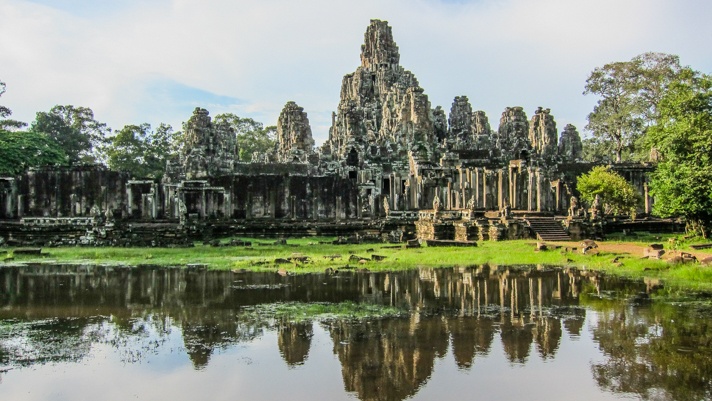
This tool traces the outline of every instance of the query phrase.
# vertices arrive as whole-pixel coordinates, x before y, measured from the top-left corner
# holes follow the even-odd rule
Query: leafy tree
[[[264,127],[262,123],[256,121],[250,118],[241,118],[234,114],[230,113],[216,115],[212,123],[225,123],[231,126],[236,132],[236,138],[240,161],[250,161],[254,152],[263,153],[270,153],[274,151],[276,144],[276,127],[272,126]]]
[[[602,204],[604,214],[608,215],[612,214],[627,213],[634,214],[637,206],[640,202],[641,198],[631,184],[627,182],[624,178],[606,166],[596,166],[589,172],[578,177],[577,184],[577,188],[583,200],[591,204],[598,195]]]
[[[682,216],[686,218],[688,231],[707,237],[712,227],[712,77],[706,75],[700,76],[696,75],[687,76],[672,85],[659,104],[659,116],[657,124],[651,128],[647,138],[650,146],[658,150],[660,160],[656,170],[651,177],[651,193],[655,198],[654,211],[662,216]]]
[[[11,132],[0,129],[0,174],[6,174],[13,175],[18,174],[30,167],[59,164],[66,164],[67,156],[58,145],[55,141],[40,133],[30,132]]]
[[[684,69],[680,65],[678,56],[661,53],[648,52],[635,57],[631,61],[610,63],[595,69],[586,81],[584,95],[591,94],[598,95],[600,98],[592,113],[589,114],[586,128],[598,140],[585,142],[585,146],[597,148],[592,150],[584,150],[584,154],[595,157],[611,152],[616,162],[636,158],[647,152],[644,146],[645,142],[640,140],[649,126],[653,125],[658,115],[658,105],[670,83],[678,79]]]
[[[116,170],[126,171],[138,178],[159,178],[163,175],[168,159],[177,154],[176,145],[176,135],[170,125],[162,124],[153,132],[149,123],[139,125],[127,125],[112,138],[106,150],[109,168]]]
[[[23,122],[6,118],[12,114],[12,111],[10,109],[4,106],[0,105],[0,130],[16,130],[24,127],[28,125]],[[6,92],[6,84],[0,80],[0,96]]]
[[[61,147],[68,156],[70,164],[82,163],[93,163],[102,161],[101,147],[106,141],[106,136],[110,131],[106,125],[95,120],[93,112],[90,108],[67,105],[56,105],[48,112],[37,112],[35,121],[31,124],[30,131],[45,134],[59,143]]]

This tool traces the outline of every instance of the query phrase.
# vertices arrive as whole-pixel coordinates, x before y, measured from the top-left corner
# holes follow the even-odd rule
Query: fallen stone
[[[694,245],[690,245],[691,248],[697,250],[708,249],[712,248],[712,243],[707,243],[709,244],[702,244]]]
[[[441,240],[426,240],[428,247],[440,247],[444,246],[459,247],[476,247],[477,243],[474,241],[463,241]]]
[[[388,257],[380,255],[372,254],[371,257],[372,260],[377,261],[381,261],[386,259]]]
[[[647,247],[649,248],[644,249],[643,256],[647,258],[652,259],[659,260],[665,252],[663,249],[655,249],[651,247]]]
[[[598,246],[595,241],[591,240],[584,240],[580,243],[581,249],[582,247],[581,252],[586,255],[588,251],[592,249],[598,248]]]
[[[18,248],[13,251],[14,256],[15,255],[40,255],[42,250],[42,248]]]

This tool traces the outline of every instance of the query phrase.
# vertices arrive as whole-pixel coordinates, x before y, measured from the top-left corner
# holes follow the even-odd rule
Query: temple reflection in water
[[[279,354],[288,367],[297,368],[308,361],[316,324],[328,332],[340,365],[345,389],[364,400],[405,399],[414,395],[430,379],[437,361],[450,351],[459,370],[471,369],[495,347],[503,350],[509,364],[523,364],[533,357],[543,361],[555,359],[564,335],[574,339],[581,335],[587,309],[612,288],[633,293],[646,289],[642,284],[617,282],[573,269],[559,270],[546,268],[479,266],[390,273],[351,273],[284,276],[269,274],[146,267],[131,268],[83,265],[61,266],[34,265],[0,268],[0,318],[15,328],[0,335],[0,365],[26,366],[47,361],[79,361],[89,353],[93,343],[129,344],[132,338],[151,338],[151,343],[128,352],[126,360],[137,359],[151,347],[159,348],[170,332],[177,330],[182,334],[183,347],[195,369],[206,369],[214,352],[275,333]],[[625,319],[628,307],[602,304],[601,320],[593,329],[594,337],[608,357],[607,362],[593,366],[594,377],[601,388],[636,393],[628,366],[634,365],[641,369],[653,363],[636,357],[635,334],[658,315],[637,315],[634,322]],[[262,305],[333,303],[344,302],[379,305],[404,311],[402,317],[346,319],[287,319],[267,313],[256,313]],[[703,368],[697,382],[709,379],[710,362],[698,361]],[[708,328],[701,328],[699,338],[712,338]],[[656,381],[675,372],[656,373]],[[23,344],[8,338],[26,336]],[[582,306],[582,293],[588,306]]]

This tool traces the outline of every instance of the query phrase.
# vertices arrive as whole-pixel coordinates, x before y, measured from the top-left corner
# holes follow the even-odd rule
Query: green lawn
[[[27,256],[13,255],[12,249],[7,249],[8,257],[13,256],[15,261],[48,261],[137,265],[141,264],[170,265],[204,264],[213,269],[243,269],[257,271],[285,271],[291,273],[323,272],[327,269],[367,269],[371,271],[390,271],[424,267],[468,266],[485,264],[496,265],[530,265],[573,266],[584,269],[603,271],[611,274],[639,278],[645,277],[661,279],[670,287],[699,290],[712,290],[712,267],[703,267],[698,264],[686,265],[671,265],[666,262],[643,259],[638,255],[620,255],[603,252],[586,255],[563,248],[535,252],[535,240],[523,240],[479,243],[477,247],[438,247],[406,248],[402,245],[380,244],[334,245],[319,242],[331,242],[332,238],[311,238],[289,239],[286,245],[275,245],[274,240],[252,239],[252,247],[223,246],[217,247],[199,244],[192,248],[100,248],[76,247],[44,248],[42,258]],[[374,255],[383,256],[383,260],[375,260]],[[667,249],[669,244],[664,237],[660,242],[664,242]],[[648,244],[649,240],[645,238],[640,244]]]

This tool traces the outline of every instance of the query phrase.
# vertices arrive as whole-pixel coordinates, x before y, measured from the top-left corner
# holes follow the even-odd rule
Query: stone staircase
[[[568,233],[564,229],[560,222],[552,218],[527,218],[526,220],[530,228],[536,235],[539,240],[546,241],[570,241],[572,240]]]

